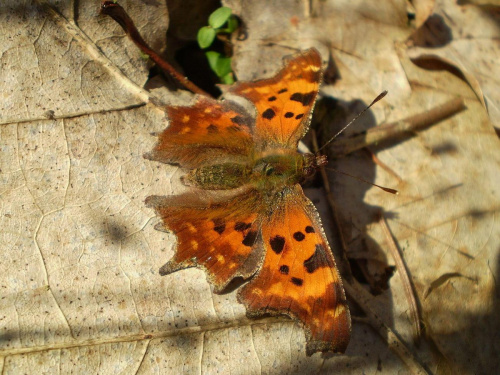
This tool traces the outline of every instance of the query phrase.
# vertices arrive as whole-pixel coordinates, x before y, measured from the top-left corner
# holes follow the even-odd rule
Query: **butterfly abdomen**
[[[183,183],[188,186],[195,186],[205,190],[225,190],[238,188],[243,185],[248,179],[251,173],[251,169],[248,165],[237,163],[224,163],[220,164],[217,164],[205,166],[191,170],[191,171],[181,179]]]

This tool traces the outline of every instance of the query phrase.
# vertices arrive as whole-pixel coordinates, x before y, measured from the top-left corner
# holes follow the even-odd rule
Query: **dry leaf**
[[[171,256],[175,237],[152,229],[158,218],[142,204],[147,195],[173,193],[179,176],[175,168],[144,160],[142,154],[151,149],[156,139],[149,134],[167,126],[163,112],[147,102],[149,94],[141,88],[148,76],[147,63],[115,22],[98,16],[95,2],[79,2],[77,9],[65,2],[51,2],[56,10],[29,3],[1,5],[0,78],[4,100],[0,103],[0,233],[1,259],[0,352],[3,373],[229,373],[405,373],[405,365],[368,326],[355,320],[352,341],[345,356],[305,358],[303,330],[286,319],[246,320],[244,308],[236,302],[235,294],[213,295],[202,271],[188,270],[161,278],[158,268]],[[345,101],[359,99],[369,102],[384,88],[390,95],[350,131],[421,112],[458,95],[467,99],[467,110],[403,142],[377,147],[377,156],[401,178],[397,179],[359,153],[335,162],[336,167],[374,182],[399,189],[398,198],[339,175],[332,177],[344,233],[358,252],[392,262],[384,247],[386,239],[372,219],[382,206],[394,236],[403,253],[421,305],[423,321],[434,347],[425,341],[420,349],[413,347],[407,303],[396,271],[386,292],[374,298],[373,307],[417,353],[420,359],[431,372],[492,373],[497,368],[500,325],[494,310],[499,304],[498,280],[500,239],[495,217],[500,204],[498,140],[476,95],[462,79],[446,71],[427,71],[412,63],[403,43],[415,30],[407,24],[405,3],[341,2],[280,3],[227,1],[247,24],[249,39],[235,43],[235,65],[240,80],[273,74],[283,55],[315,45],[336,64],[341,79],[322,91]],[[147,41],[159,50],[163,47],[168,14],[162,2],[123,2]],[[179,102],[178,93],[169,93],[165,100]]]
[[[465,78],[479,99],[487,109],[491,120],[496,127],[500,128],[500,93],[498,89],[500,85],[500,67],[497,62],[500,55],[500,43],[498,39],[499,31],[498,26],[500,19],[499,12],[492,7],[470,4],[458,5],[448,0],[437,0],[436,18],[447,25],[452,38],[443,45],[430,48],[421,44],[409,51],[409,55],[415,60],[424,60],[428,61],[437,60],[456,68]],[[454,22],[447,22],[450,18]]]

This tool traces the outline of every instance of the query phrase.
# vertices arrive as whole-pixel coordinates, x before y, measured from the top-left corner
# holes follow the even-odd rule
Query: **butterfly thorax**
[[[273,150],[274,152],[259,155],[249,162],[229,162],[210,165],[205,166],[191,170],[183,179],[183,183],[189,186],[195,186],[207,190],[223,190],[234,189],[247,184],[254,185],[257,190],[271,192],[282,189],[286,186],[290,186],[303,182],[312,176],[319,167],[326,164],[326,157],[312,154],[301,154],[297,152],[292,153],[287,150]]]
[[[317,157],[313,154],[302,154],[295,152],[291,154],[273,154],[265,156],[257,160],[253,168],[252,181],[255,181],[256,189],[270,191],[281,190],[285,186],[291,186],[298,183],[302,183],[309,178],[313,176],[319,166],[323,164],[324,157]]]

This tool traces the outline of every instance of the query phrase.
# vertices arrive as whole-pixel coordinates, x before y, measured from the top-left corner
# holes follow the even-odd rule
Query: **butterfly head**
[[[318,168],[322,167],[328,163],[326,155],[303,154],[303,160],[302,175],[303,177],[301,183],[310,178],[313,177]]]

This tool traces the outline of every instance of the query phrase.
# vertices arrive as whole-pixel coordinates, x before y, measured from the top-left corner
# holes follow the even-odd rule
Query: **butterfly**
[[[285,315],[301,323],[306,331],[306,355],[318,352],[345,352],[350,338],[351,322],[342,282],[315,207],[304,194],[300,184],[313,175],[318,168],[326,163],[326,156],[298,153],[298,143],[308,129],[323,73],[321,55],[313,48],[285,60],[283,68],[272,78],[249,82],[239,82],[229,88],[228,93],[245,99],[253,105],[254,111],[249,111],[235,101],[199,97],[193,105],[167,107],[169,126],[159,134],[157,143],[151,152],[145,155],[147,159],[181,166],[186,172],[182,180],[188,191],[176,196],[151,196],[146,199],[146,205],[153,208],[162,220],[155,229],[174,232],[177,237],[175,255],[160,270],[161,276],[193,266],[203,269],[216,294],[221,293],[232,280],[239,277],[249,281],[238,290],[238,301],[246,307],[248,316]]]

